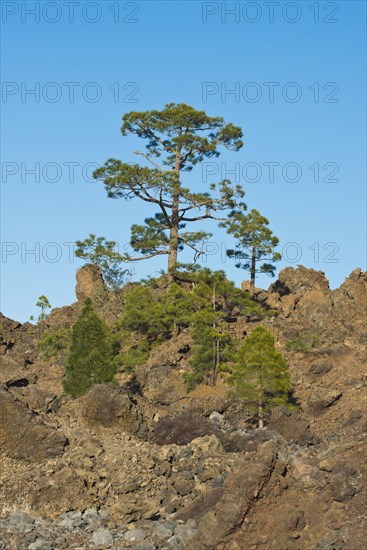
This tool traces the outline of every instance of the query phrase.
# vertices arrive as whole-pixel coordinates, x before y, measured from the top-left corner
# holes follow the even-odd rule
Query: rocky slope
[[[61,398],[62,364],[41,361],[37,348],[38,331],[33,325],[17,323],[2,316],[0,347],[0,548],[58,549],[81,548],[193,549],[358,550],[365,547],[366,473],[366,349],[365,344],[366,274],[356,269],[338,290],[331,290],[323,273],[301,267],[284,269],[268,291],[257,289],[257,301],[277,313],[266,322],[288,361],[299,413],[276,409],[266,430],[254,429],[241,403],[227,400],[225,383],[220,380],[216,388],[202,386],[187,395],[181,378],[190,354],[191,337],[184,333],[154,351],[148,363],[131,376],[119,375],[119,387],[95,386],[82,399]],[[53,329],[72,325],[84,297],[91,294],[105,320],[112,325],[121,311],[121,296],[107,292],[97,271],[84,268],[77,274],[77,304],[53,311],[47,322]],[[239,337],[256,325],[239,318],[232,328]],[[302,342],[302,346],[289,346],[289,342]]]

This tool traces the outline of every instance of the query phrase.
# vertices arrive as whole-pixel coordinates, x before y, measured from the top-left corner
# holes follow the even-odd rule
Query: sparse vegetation
[[[295,338],[287,341],[286,345],[286,349],[289,351],[299,352],[306,353],[309,351],[309,347],[305,341],[300,337]]]
[[[286,349],[289,351],[299,352],[303,353],[307,353],[311,351],[311,349],[318,347],[320,344],[320,339],[317,333],[313,333],[309,335],[305,334],[301,334],[301,335],[287,341],[286,345]]]
[[[70,338],[70,331],[66,329],[62,328],[61,329],[55,330],[50,329],[45,332],[38,343],[38,348],[40,351],[43,359],[48,360],[54,357],[58,358],[62,360],[65,356],[69,344]]]

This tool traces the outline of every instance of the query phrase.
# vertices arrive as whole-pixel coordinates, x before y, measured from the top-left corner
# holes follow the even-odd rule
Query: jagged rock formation
[[[366,532],[363,522],[366,502],[365,445],[367,427],[365,353],[366,274],[355,269],[339,289],[331,290],[323,273],[301,267],[284,269],[268,291],[256,289],[257,300],[276,313],[266,323],[288,361],[299,412],[276,409],[265,431],[253,430],[241,403],[227,400],[225,383],[221,380],[216,388],[202,386],[187,395],[181,376],[190,355],[191,337],[184,332],[154,351],[148,363],[138,368],[134,376],[120,376],[119,387],[98,385],[80,399],[61,397],[62,364],[41,361],[37,347],[38,331],[34,325],[17,323],[1,316],[0,369],[0,548],[65,548],[213,549],[356,550],[365,546]],[[54,328],[71,327],[84,298],[90,294],[107,322],[113,325],[121,309],[120,296],[107,290],[97,271],[88,267],[78,272],[77,304],[52,311],[46,326]],[[239,319],[234,328],[240,336],[259,322]],[[289,346],[296,338],[304,343],[300,348]]]
[[[101,269],[96,265],[91,265],[87,264],[77,271],[76,278],[76,296],[79,302],[88,297],[92,297],[99,292],[103,292],[106,288],[102,275]]]
[[[260,299],[265,301],[269,306],[280,312],[280,318],[288,319],[292,322],[287,324],[287,333],[290,338],[300,332],[307,332],[326,342],[342,343],[363,346],[366,341],[366,326],[365,322],[367,281],[366,273],[362,273],[360,269],[355,269],[341,286],[335,290],[330,290],[328,282],[323,273],[301,267],[297,269],[286,268],[280,272],[278,280],[270,287],[268,293],[261,293]]]

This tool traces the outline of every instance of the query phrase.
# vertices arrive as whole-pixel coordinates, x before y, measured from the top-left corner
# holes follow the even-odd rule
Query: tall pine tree
[[[104,321],[98,316],[93,307],[91,299],[87,298],[84,303],[82,310],[71,331],[71,341],[68,355],[65,364],[65,375],[63,386],[65,393],[76,397],[84,394],[92,385],[100,383],[108,383],[114,381],[115,369],[113,361],[113,355],[110,330]]]
[[[227,180],[211,185],[208,191],[194,191],[184,186],[183,174],[190,172],[196,165],[206,159],[219,157],[221,146],[236,152],[243,146],[241,129],[231,124],[226,124],[221,117],[210,117],[203,111],[198,111],[189,105],[169,103],[162,111],[131,112],[124,115],[121,131],[123,136],[131,134],[145,140],[145,151],[134,151],[145,160],[148,166],[126,163],[111,158],[103,166],[95,171],[94,178],[103,182],[110,198],[138,199],[152,205],[156,210],[155,215],[144,220],[144,224],[134,224],[131,229],[131,247],[141,255],[125,255],[126,261],[137,261],[160,255],[168,255],[168,270],[171,275],[177,264],[178,252],[185,247],[191,248],[197,256],[203,253],[199,244],[211,235],[201,229],[190,231],[186,230],[186,224],[211,219],[224,219],[222,214],[220,218],[217,213],[243,207],[244,190],[238,185],[234,186]]]

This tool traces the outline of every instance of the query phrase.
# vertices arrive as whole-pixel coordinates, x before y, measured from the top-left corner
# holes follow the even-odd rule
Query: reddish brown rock
[[[25,406],[20,403],[14,398],[10,392],[3,387],[0,390],[0,451],[11,457],[35,462],[40,461],[61,455],[68,442],[66,438],[60,432],[45,425],[29,413]]]

